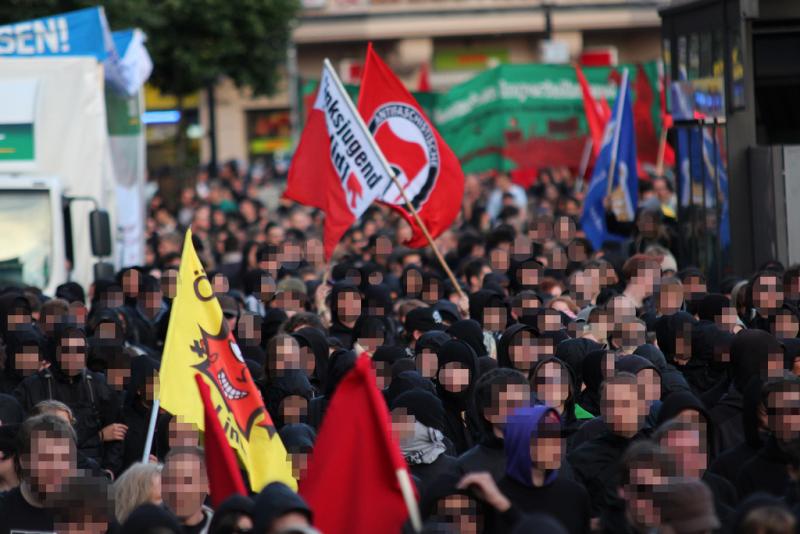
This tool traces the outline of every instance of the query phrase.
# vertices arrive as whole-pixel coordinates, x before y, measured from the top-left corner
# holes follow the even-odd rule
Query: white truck
[[[57,286],[68,280],[76,281],[87,289],[96,276],[113,273],[114,266],[107,261],[97,262],[103,258],[113,261],[113,234],[117,197],[106,118],[103,65],[91,57],[0,58],[0,287],[9,284],[38,286],[47,294],[53,295]]]

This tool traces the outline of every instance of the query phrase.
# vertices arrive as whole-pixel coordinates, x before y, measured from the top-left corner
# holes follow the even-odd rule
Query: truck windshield
[[[47,286],[52,268],[52,217],[49,190],[0,190],[0,287],[7,284],[20,285],[30,285],[42,288]]]

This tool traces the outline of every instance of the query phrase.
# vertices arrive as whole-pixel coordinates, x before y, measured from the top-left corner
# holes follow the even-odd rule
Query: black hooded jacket
[[[531,369],[520,369],[515,366],[512,360],[510,352],[515,337],[519,335],[523,331],[531,332],[531,338],[539,338],[538,330],[526,325],[518,323],[510,326],[503,333],[497,345],[497,358],[498,366],[505,367],[518,370],[527,376]]]
[[[281,408],[281,404],[284,399],[290,396],[299,396],[310,402],[314,395],[313,387],[312,387],[304,370],[289,369],[284,371],[272,381],[269,388],[263,392],[264,403],[275,425],[278,430],[285,425]],[[300,422],[305,422],[306,417],[303,417]]]
[[[586,387],[580,394],[578,400],[578,404],[584,409],[595,416],[600,416],[600,387],[604,379],[602,366],[607,354],[607,350],[599,349],[588,353],[583,360],[581,370],[581,376]]]
[[[495,307],[504,309],[508,317],[508,304],[505,298],[502,294],[490,289],[482,289],[469,296],[469,309],[470,317],[480,323],[484,329],[487,329],[484,319],[484,312],[487,307]]]
[[[321,395],[312,399],[309,404],[308,424],[312,426],[318,432],[329,403],[339,383],[350,370],[355,366],[356,356],[352,350],[336,350],[331,356],[329,363],[327,376],[325,380],[325,386]]]
[[[456,339],[466,342],[473,350],[477,357],[486,356],[488,353],[483,338],[483,330],[480,323],[474,319],[464,319],[452,324],[445,332]]]
[[[301,348],[307,347],[312,351],[315,361],[315,367],[310,380],[312,386],[320,393],[324,388],[329,364],[329,349],[326,336],[322,331],[312,327],[304,327],[291,334],[297,341]]]
[[[439,366],[436,377],[437,392],[444,406],[445,412],[445,419],[444,434],[453,444],[457,454],[461,454],[471,447],[480,434],[480,426],[475,417],[474,409],[472,409],[474,384],[477,378],[478,368],[477,358],[474,351],[466,342],[459,340],[451,340],[444,344],[437,353]],[[453,362],[458,362],[468,369],[470,374],[469,383],[462,391],[455,393],[448,391],[440,381],[440,375],[447,364]]]
[[[572,371],[579,392],[582,382],[582,369],[583,361],[589,352],[602,349],[603,345],[587,338],[570,338],[559,343],[555,349],[555,356],[566,364]]]
[[[683,374],[672,365],[668,364],[664,355],[659,348],[651,344],[644,344],[635,349],[634,354],[642,357],[653,363],[658,370],[662,381],[662,391],[664,396],[677,391],[690,391],[690,387]]]
[[[361,295],[356,285],[348,282],[336,282],[332,288],[330,296],[330,303],[331,325],[329,328],[329,334],[340,341],[345,348],[351,348],[355,340],[354,335],[353,328],[349,327],[342,323],[339,317],[337,301],[340,294],[348,292],[356,293],[361,299]]]
[[[3,372],[0,376],[0,393],[11,394],[16,387],[20,384],[24,377],[23,372],[18,368],[15,357],[25,349],[35,348],[39,352],[41,361],[45,351],[45,340],[35,328],[29,326],[22,329],[6,333],[6,346],[5,351],[6,357]]]
[[[139,356],[131,360],[131,376],[126,389],[125,400],[122,410],[121,422],[128,426],[128,430],[124,442],[122,470],[134,463],[141,461],[148,431],[152,405],[146,401],[142,394],[149,378],[154,377],[158,374],[159,362],[147,356]],[[168,413],[164,412],[158,414],[151,452],[162,462],[169,448],[168,439],[168,428],[171,417]]]

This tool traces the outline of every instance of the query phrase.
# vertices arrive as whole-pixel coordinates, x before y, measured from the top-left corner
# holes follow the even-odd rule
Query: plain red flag
[[[384,400],[377,388],[371,360],[365,353],[357,359],[354,369],[347,373],[336,390],[326,413],[311,456],[306,477],[300,483],[299,492],[314,512],[315,527],[326,534],[355,534],[398,533],[409,515],[398,483],[397,470],[408,470],[398,444],[391,432],[389,414]]]
[[[347,229],[355,222],[380,194],[389,187],[391,180],[373,140],[356,113],[330,65],[327,61],[323,69],[319,89],[291,164],[284,197],[302,204],[319,208],[325,212],[324,247],[326,259],[330,259],[334,249]]]
[[[581,90],[587,123],[592,141],[592,153],[595,158],[598,156],[603,143],[603,137],[606,125],[611,113],[607,103],[602,99],[598,102],[591,94],[590,87],[580,66],[576,64],[575,67],[576,74]]]
[[[235,455],[229,444],[214,407],[210,394],[210,388],[199,372],[194,376],[205,408],[205,422],[204,441],[206,457],[206,467],[209,483],[209,491],[212,507],[216,508],[226,499],[233,494],[246,495],[248,494],[241,476],[238,463]]]
[[[442,139],[418,103],[401,82],[373,50],[370,43],[368,49],[361,84],[358,102],[358,110],[387,160],[397,174],[398,180],[426,227],[434,238],[449,229],[461,209],[464,189],[464,175],[457,157]],[[403,198],[396,185],[392,185],[380,195],[380,201],[395,209],[406,219],[413,231],[412,237],[404,245],[415,248],[424,247],[428,244],[423,232],[406,207]]]

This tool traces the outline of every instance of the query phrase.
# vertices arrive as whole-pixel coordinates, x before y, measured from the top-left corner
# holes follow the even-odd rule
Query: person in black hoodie
[[[731,347],[731,360],[730,369],[732,380],[728,390],[711,410],[711,417],[716,427],[719,440],[717,447],[721,450],[732,449],[744,441],[744,435],[742,417],[742,392],[753,377],[759,376],[763,379],[767,378],[771,360],[779,358],[779,362],[775,368],[779,373],[783,373],[783,350],[776,338],[767,332],[757,330],[742,330],[734,337]]]
[[[571,369],[578,392],[582,383],[582,365],[587,354],[593,351],[603,349],[603,345],[587,338],[570,338],[559,343],[555,349],[555,356],[565,363]]]
[[[396,398],[391,406],[392,418],[392,426],[399,439],[401,451],[409,467],[410,472],[417,481],[417,489],[423,494],[430,483],[443,473],[453,472],[455,465],[455,458],[446,454],[447,446],[442,430],[444,426],[444,409],[441,402],[435,395],[420,389],[413,389],[402,394]]]
[[[307,527],[311,526],[313,519],[312,511],[302,498],[283,483],[274,482],[267,485],[255,498],[253,521],[254,525],[253,532],[258,533],[272,534],[296,527]]]
[[[355,324],[362,312],[362,297],[356,285],[349,282],[336,282],[331,290],[329,303],[331,318],[331,325],[329,328],[329,334],[340,341],[345,348],[350,348],[355,340],[353,331]]]
[[[424,333],[417,339],[414,348],[414,354],[417,369],[422,376],[426,378],[433,379],[438,368],[438,358],[436,354],[440,347],[445,343],[451,339],[450,335],[442,331],[433,330]]]
[[[340,381],[344,378],[345,374],[355,366],[356,356],[352,350],[337,350],[331,354],[328,369],[328,373],[325,381],[325,385],[321,396],[313,398],[309,404],[308,424],[312,426],[318,432],[329,403]]]
[[[668,363],[662,351],[654,345],[648,344],[641,345],[634,350],[634,354],[643,357],[652,363],[658,370],[661,376],[662,392],[664,396],[676,391],[690,391],[689,385],[682,373],[673,366]]]
[[[139,356],[131,360],[131,376],[127,385],[121,419],[122,423],[127,426],[127,432],[125,436],[121,472],[133,463],[141,461],[146,441],[152,409],[159,366],[157,361],[147,356]],[[168,429],[171,416],[165,412],[161,412],[157,417],[156,427],[150,454],[162,462],[169,448],[168,443]]]
[[[608,430],[582,444],[569,453],[568,460],[575,476],[575,480],[583,485],[589,493],[592,503],[592,516],[600,516],[605,529],[612,532],[622,532],[624,528],[624,504],[618,494],[619,462],[628,446],[638,438],[647,412],[644,401],[640,396],[636,377],[628,373],[618,373],[604,381],[602,390],[601,407]]]
[[[770,434],[761,450],[743,465],[736,480],[736,489],[741,499],[757,491],[764,491],[782,498],[787,492],[790,481],[788,470],[792,457],[789,444],[800,436],[800,379],[787,373],[778,382],[766,399]]]
[[[329,362],[329,348],[326,336],[322,331],[312,327],[304,327],[291,334],[298,342],[301,352],[301,362],[308,358],[313,358],[314,362],[314,370],[310,378],[311,384],[318,393],[324,390]]]
[[[538,358],[536,340],[539,336],[538,330],[532,327],[519,323],[511,326],[505,330],[497,344],[497,360],[499,366],[518,370],[527,376],[537,362]]]
[[[577,417],[576,408],[577,386],[570,368],[562,361],[554,357],[549,357],[539,361],[530,372],[529,379],[533,392],[539,400],[556,410],[559,415],[562,425],[563,437],[567,438],[576,430],[580,423]]]
[[[482,325],[484,331],[491,332],[497,335],[505,329],[508,323],[510,310],[507,301],[503,294],[493,290],[487,289],[483,289],[470,295],[469,299],[470,303],[469,308],[470,317],[478,322]]]
[[[32,327],[28,327],[10,332],[6,335],[5,360],[3,371],[0,377],[0,393],[9,394],[21,383],[23,379],[37,372],[42,367],[46,365],[46,358],[44,357],[45,341],[37,330]]]
[[[308,416],[308,406],[313,396],[313,389],[304,370],[292,369],[287,369],[271,382],[270,386],[263,394],[265,405],[276,427],[279,431],[286,423],[306,423]]]
[[[72,325],[64,324],[56,330],[53,354],[49,355],[50,367],[28,377],[15,389],[14,394],[27,412],[42,400],[51,399],[63,402],[72,410],[76,420],[75,426],[79,452],[100,463],[103,468],[114,470],[118,466],[123,448],[124,430],[114,423],[119,419],[119,408],[112,400],[112,393],[102,374],[89,371],[86,367],[87,339],[82,330]]]
[[[465,319],[456,322],[446,329],[446,333],[456,339],[466,342],[473,350],[478,358],[489,354],[484,341],[483,330],[480,323],[474,319]]]
[[[457,453],[461,454],[471,447],[474,443],[479,426],[475,420],[475,414],[471,408],[473,391],[478,371],[477,357],[468,343],[456,339],[447,342],[438,350],[438,368],[436,378],[437,392],[444,405],[445,413],[444,433],[453,444]]]
[[[600,416],[600,388],[608,368],[613,369],[613,356],[604,349],[589,352],[583,360],[581,370],[581,374],[585,387],[581,392],[578,399],[578,404],[588,412],[595,416]]]
[[[498,482],[505,474],[506,459],[504,451],[503,433],[508,415],[519,408],[532,405],[532,396],[529,384],[524,375],[512,369],[498,368],[483,375],[476,383],[474,395],[476,412],[482,429],[480,442],[459,456],[457,460],[458,469],[462,474],[486,471]]]
[[[509,416],[505,430],[506,475],[498,482],[498,488],[518,510],[526,512],[539,512],[555,517],[571,534],[582,534],[589,531],[591,511],[589,496],[580,484],[559,476],[563,452],[563,439],[561,435],[561,425],[557,412],[543,404],[519,409]],[[507,532],[514,528],[501,517],[492,523],[492,532]]]

